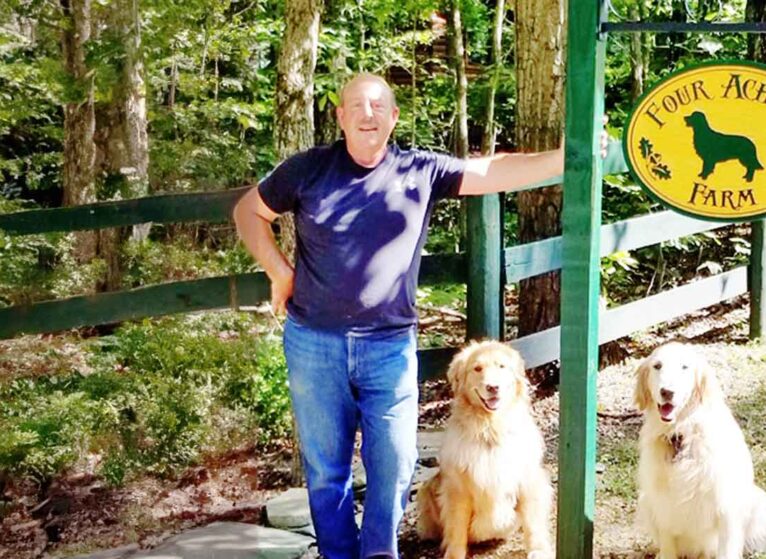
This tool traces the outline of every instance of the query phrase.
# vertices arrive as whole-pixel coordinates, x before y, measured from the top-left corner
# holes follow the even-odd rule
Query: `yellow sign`
[[[697,66],[672,74],[644,95],[632,112],[625,130],[623,144],[626,160],[635,178],[653,196],[674,209],[693,216],[722,221],[750,220],[766,214],[766,95],[766,66],[749,63],[716,63]]]

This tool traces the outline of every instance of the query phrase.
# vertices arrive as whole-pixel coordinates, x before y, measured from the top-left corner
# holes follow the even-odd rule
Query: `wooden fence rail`
[[[260,272],[173,282],[120,291],[0,308],[0,340],[23,333],[32,334],[180,313],[258,305],[269,299],[269,284],[264,274]],[[160,223],[187,221],[223,222],[229,218],[233,206],[247,188],[221,192],[169,195],[126,201],[95,204],[80,207],[29,211],[0,215],[0,229],[15,235],[133,225],[149,221]],[[613,340],[637,330],[686,314],[746,292],[746,272],[743,268],[665,292],[602,313],[601,343]],[[723,227],[727,224],[702,221],[666,211],[604,225],[601,230],[601,256],[644,247],[677,238]],[[505,267],[505,280],[508,284],[562,267],[562,237],[556,237],[504,249],[501,260]],[[464,283],[468,280],[465,254],[424,255],[420,276],[420,285],[448,282]],[[510,341],[511,345],[520,351],[529,367],[541,365],[560,358],[559,327]],[[422,380],[442,375],[455,348],[435,348],[420,351]],[[612,172],[624,171],[624,163],[619,155],[606,160],[606,168]]]

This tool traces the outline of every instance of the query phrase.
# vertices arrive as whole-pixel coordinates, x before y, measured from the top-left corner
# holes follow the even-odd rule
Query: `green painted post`
[[[502,300],[503,287],[502,280],[503,261],[500,195],[494,194],[484,196],[470,197],[467,201],[467,233],[468,255],[467,300],[467,335],[469,339],[488,337],[502,339],[504,310]]]
[[[562,559],[591,559],[595,502],[596,408],[596,377],[598,370],[598,323],[600,270],[599,261],[602,166],[598,137],[602,128],[604,84],[605,37],[599,35],[600,11],[605,7],[595,0],[584,1],[570,0],[568,10],[568,48],[566,102],[566,157],[563,198],[563,262],[562,273],[559,480],[557,540],[557,558]]]
[[[766,263],[766,247],[764,243],[764,220],[758,220],[751,223],[752,229],[749,284],[750,300],[749,339],[762,338],[764,325],[766,321],[766,310],[764,304],[766,300],[766,285],[764,281],[764,270]]]

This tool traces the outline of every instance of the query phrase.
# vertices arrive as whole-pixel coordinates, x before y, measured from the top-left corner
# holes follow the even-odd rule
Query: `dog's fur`
[[[744,136],[720,133],[711,128],[704,113],[696,111],[683,118],[686,123],[693,131],[693,144],[696,152],[701,159],[703,164],[699,177],[705,179],[711,174],[718,163],[730,160],[738,160],[747,171],[743,178],[748,182],[752,182],[755,171],[763,168],[757,157],[755,144],[748,138]]]
[[[452,413],[446,428],[443,445],[440,452],[440,471],[419,490],[417,498],[419,513],[417,529],[422,539],[441,539],[446,559],[464,559],[468,543],[507,538],[521,524],[529,558],[553,557],[549,522],[553,494],[548,474],[543,467],[544,440],[530,413],[530,402],[523,361],[518,352],[499,342],[483,342],[470,344],[454,358],[447,372],[454,395]]]
[[[726,403],[714,373],[692,346],[674,342],[660,346],[638,368],[635,398],[638,408],[645,412],[639,440],[640,455],[638,473],[639,497],[638,508],[639,518],[659,546],[659,559],[673,559],[679,557],[730,559],[742,558],[743,549],[758,550],[766,547],[766,494],[754,484],[752,459],[741,430]]]

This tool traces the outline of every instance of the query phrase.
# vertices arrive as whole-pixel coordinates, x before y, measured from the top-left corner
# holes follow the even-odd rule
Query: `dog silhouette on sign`
[[[744,136],[720,133],[711,128],[704,113],[696,111],[683,118],[686,123],[693,131],[693,143],[695,151],[702,161],[702,169],[699,175],[702,179],[706,178],[714,171],[716,164],[730,160],[738,160],[747,171],[743,178],[748,182],[752,182],[756,170],[760,170],[764,168],[757,158],[756,147],[752,140]]]

